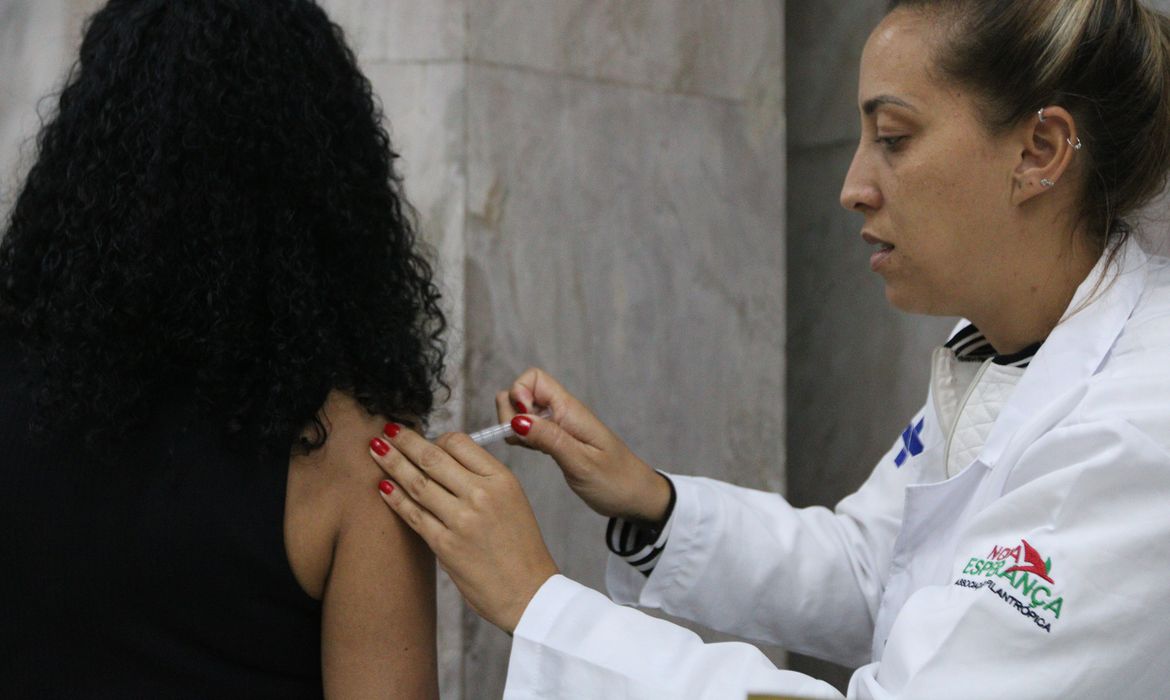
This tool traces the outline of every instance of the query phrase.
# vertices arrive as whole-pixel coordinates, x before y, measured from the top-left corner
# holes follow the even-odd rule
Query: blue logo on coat
[[[924,417],[915,424],[908,426],[901,436],[903,444],[903,448],[895,458],[895,463],[896,467],[901,467],[909,457],[917,456],[923,452],[924,447],[920,437],[924,424]]]

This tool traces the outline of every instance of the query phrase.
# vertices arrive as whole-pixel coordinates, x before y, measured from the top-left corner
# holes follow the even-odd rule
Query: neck
[[[1070,239],[1077,242],[1061,249],[1047,254],[1032,251],[1016,260],[1030,261],[1025,268],[1012,271],[999,280],[988,304],[969,317],[999,354],[1013,354],[1034,343],[1044,341],[1065,315],[1079,286],[1085,281],[1101,255],[1079,231]]]

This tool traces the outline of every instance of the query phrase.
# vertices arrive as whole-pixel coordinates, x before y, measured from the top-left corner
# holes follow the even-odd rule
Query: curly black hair
[[[318,412],[330,389],[347,391],[371,412],[407,419],[430,414],[442,383],[445,322],[427,250],[417,238],[414,212],[406,203],[381,108],[337,25],[311,0],[110,0],[87,24],[78,60],[37,140],[38,153],[12,211],[0,249],[0,320],[17,330],[38,381],[33,428],[81,429],[91,447],[123,441],[161,399],[187,391],[204,413],[223,419],[224,432],[271,450],[315,449],[327,438]]]

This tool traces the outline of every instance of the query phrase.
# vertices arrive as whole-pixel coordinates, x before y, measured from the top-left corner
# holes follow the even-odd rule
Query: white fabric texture
[[[627,698],[674,700],[685,698],[716,700],[747,697],[748,693],[784,687],[800,698],[840,698],[840,694],[828,684],[794,672],[776,669],[760,651],[745,643],[704,644],[692,631],[615,604],[600,594],[558,574],[544,584],[514,633],[512,657],[527,660],[509,665],[505,696],[509,700],[587,700]],[[693,651],[679,656],[653,653],[653,646],[642,648],[643,653],[631,653],[631,645],[640,642]]]
[[[983,364],[975,382],[967,391],[965,402],[956,407],[957,419],[950,431],[951,435],[947,449],[947,477],[954,476],[971,464],[978,456],[986,442],[1002,408],[1007,402],[1025,372],[1024,368],[998,365],[988,359]]]

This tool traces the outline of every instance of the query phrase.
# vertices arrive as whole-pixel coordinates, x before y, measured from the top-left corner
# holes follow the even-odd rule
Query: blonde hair
[[[1033,117],[1044,106],[1060,105],[1074,115],[1087,164],[1081,213],[1103,249],[1110,239],[1120,240],[1131,231],[1127,219],[1164,189],[1170,167],[1170,19],[1135,0],[891,0],[889,11],[901,8],[937,12],[948,21],[948,31],[936,50],[936,67],[943,77],[972,87],[978,95],[982,121],[991,133],[999,133]]]

